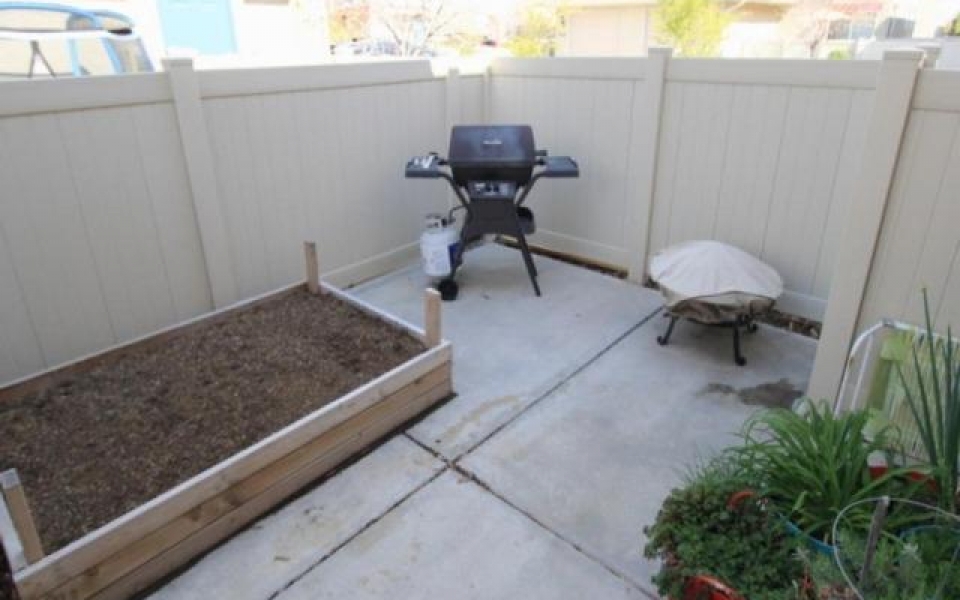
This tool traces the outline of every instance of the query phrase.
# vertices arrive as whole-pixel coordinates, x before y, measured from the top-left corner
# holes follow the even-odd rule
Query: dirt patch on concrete
[[[792,408],[795,400],[803,395],[803,391],[787,379],[783,378],[778,381],[765,383],[754,386],[742,388],[737,388],[731,385],[723,383],[710,383],[702,390],[702,394],[714,394],[733,395],[746,405],[761,406],[769,408]]]

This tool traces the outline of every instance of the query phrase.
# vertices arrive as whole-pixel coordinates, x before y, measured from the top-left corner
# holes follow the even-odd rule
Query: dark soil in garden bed
[[[155,346],[137,349],[65,380],[53,388],[0,404],[0,469],[17,468],[36,519],[46,553],[52,552],[424,351],[421,343],[410,335],[335,298],[298,291],[213,323],[205,324]]]

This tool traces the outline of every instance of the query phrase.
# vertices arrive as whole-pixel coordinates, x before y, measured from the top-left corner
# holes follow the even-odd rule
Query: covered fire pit
[[[740,329],[756,332],[755,317],[771,309],[783,291],[783,283],[780,276],[773,268],[746,252],[728,244],[715,241],[689,241],[663,249],[651,259],[650,278],[657,284],[664,298],[670,323],[665,334],[657,338],[658,343],[666,346],[678,319],[683,318],[705,325],[729,327],[733,332],[734,358],[737,365],[747,364],[740,350]]]

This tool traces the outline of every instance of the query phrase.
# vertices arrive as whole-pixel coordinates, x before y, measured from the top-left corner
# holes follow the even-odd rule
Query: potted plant
[[[800,410],[772,409],[759,413],[746,424],[742,433],[743,444],[728,451],[744,471],[743,477],[754,483],[775,510],[789,520],[786,526],[792,533],[809,536],[811,545],[821,552],[831,553],[829,529],[841,508],[861,499],[888,494],[911,496],[916,485],[903,479],[904,470],[894,468],[872,477],[868,461],[870,455],[891,453],[896,440],[893,429],[875,431],[867,440],[866,431],[871,416],[865,410],[836,415],[827,407],[807,400],[800,405]],[[851,522],[864,527],[869,524],[870,514],[867,509],[850,515]]]
[[[779,518],[767,510],[763,503],[744,493],[737,502],[730,502],[733,496],[748,487],[748,482],[740,476],[738,465],[722,456],[687,478],[684,487],[673,490],[662,506],[654,523],[643,530],[649,539],[643,551],[646,557],[661,560],[661,569],[652,579],[661,595],[676,600],[760,600],[784,598],[803,574],[802,565],[792,558],[797,543],[777,523]]]

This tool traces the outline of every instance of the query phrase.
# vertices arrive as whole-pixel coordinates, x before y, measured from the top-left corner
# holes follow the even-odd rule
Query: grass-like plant
[[[756,482],[760,492],[772,502],[777,510],[789,518],[804,532],[818,539],[827,540],[830,527],[837,514],[849,504],[858,500],[891,493],[910,494],[910,490],[900,489],[902,470],[891,470],[877,478],[871,477],[867,459],[875,453],[888,453],[896,439],[894,429],[884,428],[866,435],[870,418],[865,410],[836,415],[826,406],[805,400],[799,412],[782,409],[773,409],[760,412],[747,422],[742,432],[743,444],[730,450],[749,480]],[[868,527],[871,515],[868,509],[849,516],[850,524]]]
[[[873,556],[869,578],[859,582],[859,570],[863,563],[866,544],[864,538],[844,532],[840,534],[840,545],[843,550],[842,563],[847,573],[847,580],[841,574],[835,558],[816,553],[801,552],[800,556],[806,567],[819,600],[851,600],[858,597],[873,600],[954,600],[960,596],[960,566],[957,562],[958,533],[953,530],[939,530],[942,535],[938,538],[927,535],[905,539],[889,536],[880,537]],[[851,589],[853,584],[857,585],[859,596]]]
[[[897,365],[898,375],[903,385],[907,402],[914,419],[927,456],[932,477],[936,484],[940,508],[953,513],[957,512],[957,492],[960,475],[960,364],[952,331],[948,326],[946,339],[938,338],[934,333],[927,294],[924,289],[923,298],[926,331],[921,340],[919,351],[915,343],[912,347],[913,377],[907,377],[901,365]]]

